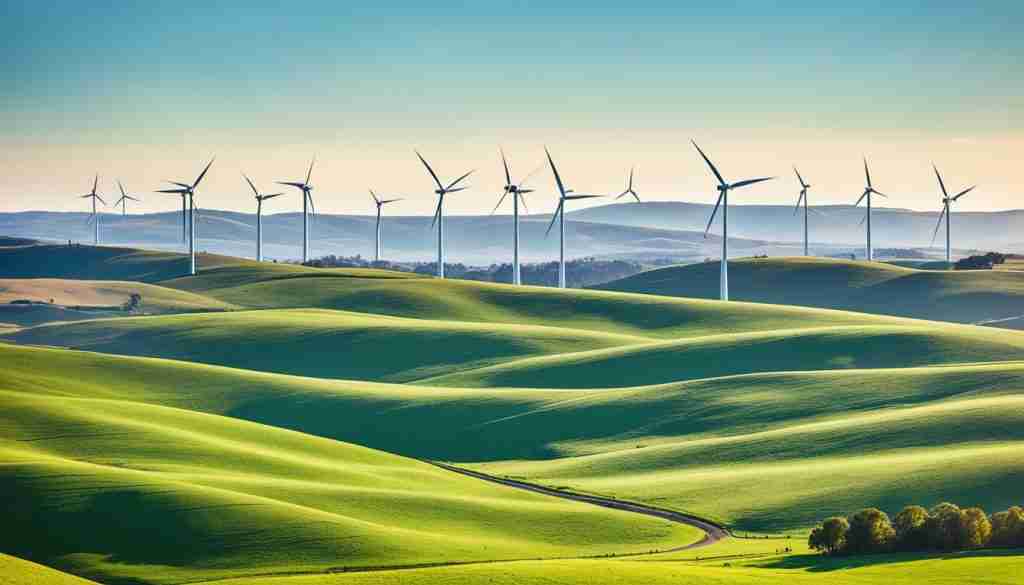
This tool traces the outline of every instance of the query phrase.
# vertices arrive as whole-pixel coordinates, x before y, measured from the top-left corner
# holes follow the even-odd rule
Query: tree
[[[993,514],[990,521],[991,531],[990,544],[1000,546],[1024,546],[1024,508],[1014,506],[1005,511]]]
[[[975,507],[962,510],[960,514],[960,540],[959,544],[964,548],[979,548],[986,545],[989,541],[992,532],[992,528],[987,515],[981,508]]]
[[[830,517],[823,521],[822,525],[813,529],[808,540],[809,547],[815,550],[821,551],[827,554],[834,554],[844,549],[846,542],[846,536],[849,529],[849,523],[845,518],[839,517]]]
[[[959,507],[945,501],[933,507],[929,512],[929,517],[926,523],[926,531],[928,535],[928,543],[931,548],[942,550],[954,550],[961,547],[960,515],[961,511]]]
[[[926,528],[926,524],[929,517],[928,511],[923,507],[915,505],[910,505],[903,508],[896,516],[893,521],[893,525],[895,532],[896,547],[902,550],[912,551],[925,549],[928,544],[928,534]]]
[[[881,552],[889,549],[893,543],[895,532],[891,524],[890,519],[886,513],[876,508],[867,508],[859,511],[849,518],[849,529],[846,536],[846,544],[843,552],[854,553],[864,553]]]

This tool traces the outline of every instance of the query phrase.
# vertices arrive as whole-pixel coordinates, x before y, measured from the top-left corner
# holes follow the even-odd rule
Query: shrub
[[[990,544],[1001,546],[1024,546],[1024,508],[1014,506],[1005,511],[993,514],[990,520],[991,530]]]
[[[992,530],[990,522],[985,512],[981,508],[975,507],[961,510],[960,519],[960,546],[964,548],[980,548],[989,542]]]
[[[849,525],[844,552],[857,554],[861,553],[882,552],[890,549],[894,540],[895,532],[887,514],[876,508],[869,508],[858,511],[848,519]]]
[[[944,502],[933,507],[929,512],[929,517],[926,523],[926,530],[928,537],[928,543],[930,547],[939,550],[954,550],[960,547],[961,540],[960,519],[961,508],[953,504]]]
[[[903,508],[896,516],[893,522],[895,533],[895,547],[901,550],[922,550],[928,546],[928,535],[926,526],[929,516],[928,511],[921,506],[910,505]]]
[[[846,536],[849,529],[849,523],[845,518],[839,517],[832,517],[823,521],[822,525],[813,529],[809,537],[808,543],[810,548],[829,554],[835,554],[844,548],[846,543]]]

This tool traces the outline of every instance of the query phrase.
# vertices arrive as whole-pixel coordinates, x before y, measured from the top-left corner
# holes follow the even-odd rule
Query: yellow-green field
[[[78,576],[104,583],[244,583],[294,585],[329,583],[1012,583],[1024,570],[1020,551],[978,551],[939,557],[900,554],[830,560],[807,552],[807,527],[826,516],[874,505],[893,513],[906,504],[949,500],[994,511],[1024,502],[1024,334],[1015,331],[777,304],[733,303],[605,291],[573,291],[449,281],[375,270],[324,270],[203,256],[199,277],[178,277],[179,256],[122,249],[39,247],[0,249],[10,295],[91,300],[115,298],[146,280],[165,314],[44,324],[0,331],[0,495],[10,503],[0,549],[0,581],[55,583]],[[504,487],[437,468],[422,459],[443,461],[497,475],[683,511],[724,523],[740,533],[785,534],[788,538],[727,539],[707,548],[652,554],[698,541],[703,534],[685,525]],[[59,267],[64,254],[90,268],[27,272],[43,260]],[[879,273],[868,265],[862,281],[878,284]],[[64,571],[55,574],[15,557]]]

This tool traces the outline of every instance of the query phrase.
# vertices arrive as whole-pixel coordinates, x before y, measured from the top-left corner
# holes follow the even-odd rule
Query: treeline
[[[642,271],[645,267],[638,262],[623,260],[602,260],[591,258],[583,258],[566,262],[566,278],[568,287],[579,288],[596,285],[627,277]],[[417,263],[373,262],[360,256],[344,257],[330,255],[309,261],[305,265],[316,267],[361,267],[378,268],[430,275],[437,273],[437,262]],[[445,263],[445,275],[450,278],[490,282],[512,283],[512,267],[510,263],[494,264],[487,266],[469,266],[462,263]],[[521,264],[521,279],[524,284],[544,286],[558,286],[558,262]]]
[[[812,530],[808,542],[810,548],[832,555],[846,555],[901,551],[953,551],[991,546],[1024,547],[1024,509],[1018,506],[987,516],[982,508],[974,507],[962,509],[952,503],[940,503],[929,510],[917,505],[907,506],[892,519],[884,512],[875,508],[863,509],[848,517],[830,517]]]
[[[996,265],[1005,263],[1006,255],[995,252],[990,252],[983,255],[975,255],[963,258],[955,262],[953,268],[956,270],[990,270]]]

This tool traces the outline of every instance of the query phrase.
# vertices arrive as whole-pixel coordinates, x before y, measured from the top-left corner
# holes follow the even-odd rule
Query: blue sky
[[[485,211],[500,182],[495,150],[501,143],[525,171],[540,163],[541,146],[548,143],[581,189],[614,191],[633,163],[651,199],[710,199],[708,178],[687,143],[697,137],[728,174],[783,174],[796,161],[823,186],[822,202],[839,202],[860,191],[859,156],[866,152],[901,199],[892,204],[924,209],[935,205],[929,162],[937,157],[953,183],[982,182],[974,209],[1017,207],[1024,182],[1013,176],[1024,134],[1024,35],[1014,28],[1024,21],[1024,2],[883,2],[827,3],[719,2],[700,7],[677,2],[633,2],[604,7],[595,2],[393,3],[295,2],[284,8],[249,2],[29,2],[2,0],[0,136],[11,167],[0,184],[0,209],[75,208],[64,194],[80,192],[92,172],[123,178],[142,193],[159,187],[159,180],[188,178],[215,151],[219,161],[209,180],[207,206],[242,209],[249,206],[237,171],[247,169],[267,182],[299,174],[313,151],[324,161],[318,175],[326,211],[362,211],[365,186],[412,196],[403,211],[418,214],[430,210],[429,186],[411,151],[416,145],[448,175],[479,166],[478,192],[452,204],[455,212]],[[788,184],[751,191],[750,201],[788,201]],[[148,197],[143,209],[172,208],[174,203]]]

